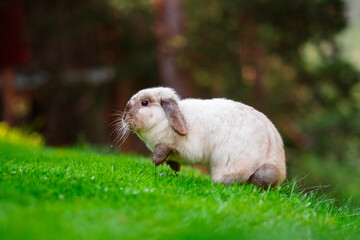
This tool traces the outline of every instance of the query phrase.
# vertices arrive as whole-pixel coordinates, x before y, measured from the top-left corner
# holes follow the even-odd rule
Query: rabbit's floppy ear
[[[167,118],[173,130],[179,134],[179,135],[183,136],[187,135],[188,131],[187,124],[182,113],[181,113],[178,105],[176,100],[173,98],[164,98],[166,99],[161,99],[161,105],[165,112]]]

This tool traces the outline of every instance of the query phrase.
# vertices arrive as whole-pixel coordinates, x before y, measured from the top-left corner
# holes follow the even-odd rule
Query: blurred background
[[[217,0],[207,1],[185,0],[56,0],[50,1],[0,0],[0,56],[1,120],[30,132],[35,131],[44,135],[48,145],[62,145],[87,144],[110,147],[114,142],[110,125],[116,118],[113,114],[118,110],[123,110],[128,99],[137,91],[143,88],[162,85],[175,88],[182,97],[227,97],[253,106],[266,114],[276,125],[284,139],[287,154],[289,178],[304,177],[305,186],[330,186],[324,190],[335,191],[335,197],[341,201],[360,202],[360,0]],[[144,144],[132,135],[119,149],[124,152],[133,152],[150,155]]]

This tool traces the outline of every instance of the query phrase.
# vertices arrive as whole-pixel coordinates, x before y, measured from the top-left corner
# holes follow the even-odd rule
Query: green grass
[[[275,190],[265,191],[259,190],[251,185],[240,185],[226,186],[212,183],[210,178],[190,168],[184,168],[179,174],[175,174],[166,165],[155,169],[149,158],[145,158],[111,153],[103,154],[95,153],[89,149],[69,149],[28,146],[0,139],[0,239],[208,239],[212,238],[237,239],[360,239],[360,219],[358,211],[349,209],[345,206],[335,208],[331,201],[315,192],[303,193],[296,188],[295,181],[290,182]]]

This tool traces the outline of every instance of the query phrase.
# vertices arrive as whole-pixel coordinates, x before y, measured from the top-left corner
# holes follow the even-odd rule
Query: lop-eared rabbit
[[[204,100],[200,99],[181,99],[173,89],[162,87],[143,89],[134,95],[127,104],[121,120],[121,131],[133,131],[142,139],[153,153],[153,161],[156,166],[165,162],[175,171],[180,170],[180,164],[191,164],[206,165],[210,167],[212,180],[219,183],[228,184],[248,182],[263,187],[276,186],[282,182],[286,175],[285,155],[282,139],[276,128],[265,115],[251,107],[239,102],[221,98]]]

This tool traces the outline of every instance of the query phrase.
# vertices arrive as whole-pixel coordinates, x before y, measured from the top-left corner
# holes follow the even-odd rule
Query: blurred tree
[[[184,23],[183,15],[180,0],[154,0],[152,2],[154,6],[154,11],[155,25],[154,27],[157,40],[157,50],[159,70],[160,80],[164,85],[170,86],[176,89],[182,89],[179,77],[175,64],[175,58],[177,54],[179,47],[177,41],[177,39],[181,37],[184,31],[183,27]]]
[[[189,43],[182,61],[182,67],[196,67],[192,77],[203,87],[218,88],[223,85],[227,92],[237,97],[248,90],[248,86],[252,86],[256,83],[249,79],[253,76],[257,76],[251,71],[240,71],[242,66],[241,61],[259,62],[259,66],[267,65],[265,73],[260,75],[263,80],[268,78],[268,74],[271,63],[266,64],[262,63],[275,58],[283,65],[286,63],[295,67],[301,67],[301,53],[300,48],[309,41],[313,41],[319,43],[324,40],[331,40],[338,31],[345,27],[345,22],[343,1],[339,0],[323,1],[313,1],[309,0],[301,1],[232,1],[217,1],[205,2],[185,1],[188,18],[188,31],[186,36]],[[203,72],[210,72],[209,76],[205,76]],[[234,85],[239,86],[234,89]],[[285,71],[277,71],[283,73]],[[222,84],[215,84],[217,82]]]
[[[253,88],[252,101],[254,106],[258,109],[264,111],[264,99],[265,95],[264,76],[267,67],[266,58],[266,54],[264,46],[261,45],[259,34],[258,24],[254,17],[254,13],[245,5],[241,13],[240,20],[239,18],[242,28],[242,33],[240,37],[239,46],[239,57],[241,68],[241,73],[244,80],[252,84]]]

